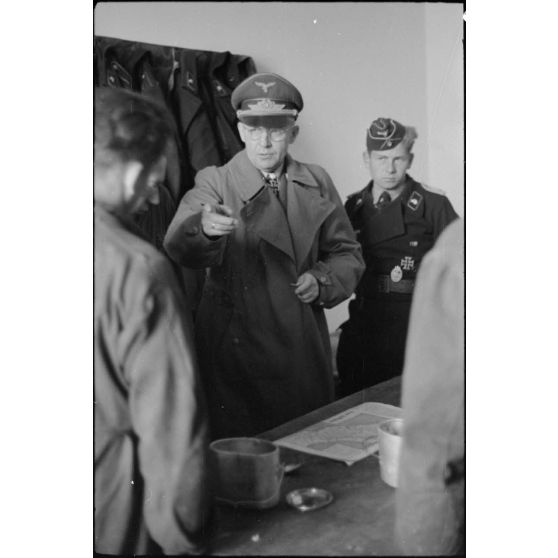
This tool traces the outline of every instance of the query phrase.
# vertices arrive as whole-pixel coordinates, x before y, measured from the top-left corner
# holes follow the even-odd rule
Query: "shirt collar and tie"
[[[270,188],[273,193],[278,197],[279,197],[279,181],[277,175],[274,173],[263,173],[264,175],[264,181],[267,187]]]
[[[380,211],[382,211],[392,200],[391,196],[390,195],[387,191],[384,191],[379,197],[375,205],[376,208]]]

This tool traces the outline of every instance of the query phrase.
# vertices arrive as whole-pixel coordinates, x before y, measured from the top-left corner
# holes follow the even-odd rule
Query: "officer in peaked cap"
[[[246,147],[222,167],[208,167],[197,174],[194,188],[187,192],[167,233],[165,246],[172,259],[185,266],[209,269],[197,315],[197,347],[209,404],[209,413],[213,437],[251,436],[306,413],[333,400],[334,394],[332,362],[324,310],[338,304],[353,292],[364,269],[360,247],[332,180],[321,166],[298,162],[288,155],[288,150],[298,134],[297,118],[303,107],[302,95],[292,83],[273,72],[251,75],[232,92],[231,102],[239,120],[238,131]]]
[[[407,328],[415,280],[421,261],[442,231],[457,216],[447,196],[434,192],[412,178],[407,172],[413,161],[412,147],[417,136],[415,129],[390,118],[377,118],[366,131],[366,150],[363,154],[364,162],[369,171],[371,179],[364,189],[349,196],[345,208],[362,247],[366,270],[356,290],[356,298],[349,303],[349,320],[342,325],[337,355],[339,378],[338,394],[342,396],[401,374],[403,365]]]

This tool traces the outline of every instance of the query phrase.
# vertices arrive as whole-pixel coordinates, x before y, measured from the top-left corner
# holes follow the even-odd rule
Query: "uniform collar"
[[[298,162],[288,155],[287,154],[285,167],[288,178],[291,181],[307,187],[318,188],[319,185],[314,176],[310,172],[307,167]]]
[[[395,198],[392,191],[388,190],[383,190],[378,193],[377,197],[374,196],[373,187],[373,181],[370,181],[366,188],[370,193],[371,198],[375,204],[383,192],[387,192],[391,196],[392,201],[396,199],[401,199],[404,194],[408,192],[410,184],[410,177],[406,173],[403,186]]]
[[[420,185],[409,176],[407,174],[405,187],[403,191],[394,202],[389,204],[380,212],[374,213],[371,218],[373,225],[367,224],[366,241],[372,245],[381,242],[403,235],[405,232],[406,223],[411,219],[420,218],[424,213],[424,203],[422,203],[422,194],[417,190]],[[369,189],[371,182],[362,192],[363,202],[368,196],[371,202],[371,194]]]
[[[248,228],[254,233],[289,256],[298,271],[300,271],[311,249],[317,232],[324,221],[336,208],[333,203],[317,194],[315,190],[319,185],[313,175],[302,165],[287,155],[284,168],[288,183],[292,185],[287,198],[287,205],[285,209],[272,193],[264,185],[264,179],[261,171],[253,167],[244,150],[234,156],[227,165],[230,179],[233,183],[236,191],[245,204],[240,212]]]
[[[264,178],[262,172],[255,167],[248,158],[245,149],[233,157],[227,165],[235,182],[237,190],[241,198],[246,202],[255,196],[263,186]],[[307,187],[316,188],[319,186],[316,180],[310,172],[302,165],[287,154],[284,164],[282,175],[286,175],[288,181]]]
[[[399,197],[401,203],[406,204],[413,192],[419,184],[408,174],[406,176],[406,182],[404,187]]]

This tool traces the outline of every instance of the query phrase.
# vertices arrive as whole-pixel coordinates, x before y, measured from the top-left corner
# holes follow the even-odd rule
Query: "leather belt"
[[[398,293],[411,294],[413,291],[415,283],[415,279],[403,279],[397,282],[394,282],[389,275],[378,275],[373,277],[374,281],[373,289],[380,293]]]

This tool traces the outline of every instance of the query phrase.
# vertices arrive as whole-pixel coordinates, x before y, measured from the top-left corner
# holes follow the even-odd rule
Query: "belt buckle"
[[[378,291],[381,293],[389,293],[390,291],[390,281],[388,276],[383,276],[379,278],[378,279]]]

